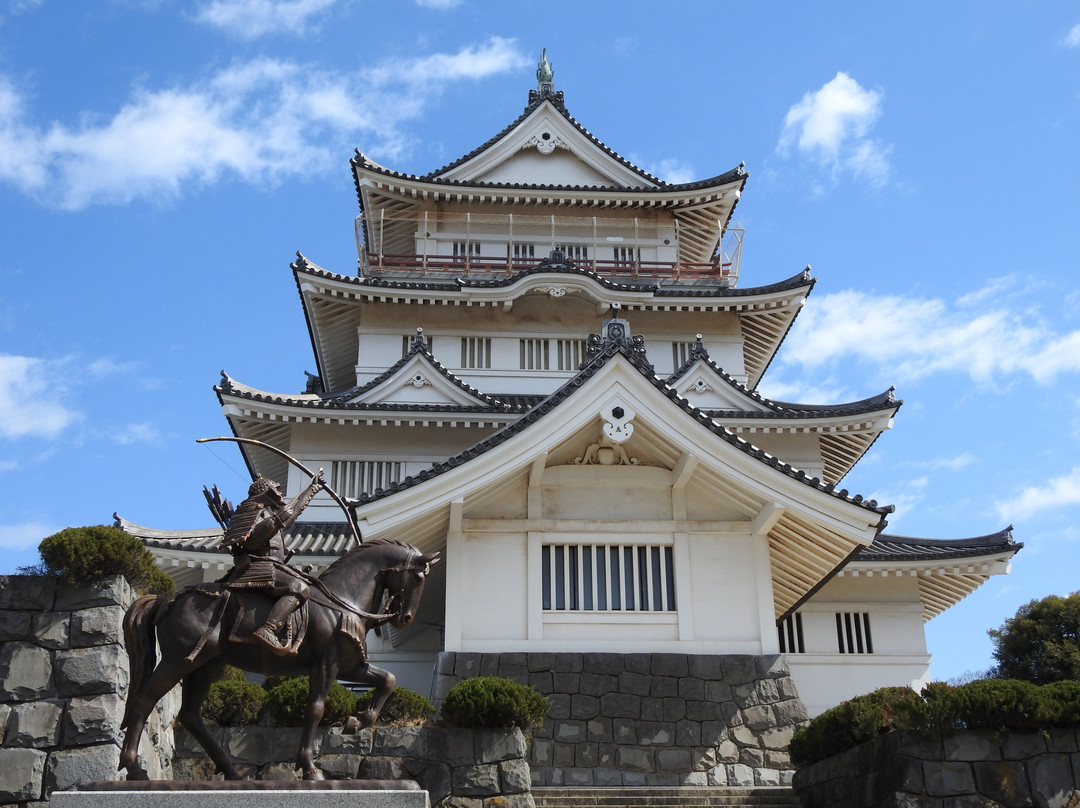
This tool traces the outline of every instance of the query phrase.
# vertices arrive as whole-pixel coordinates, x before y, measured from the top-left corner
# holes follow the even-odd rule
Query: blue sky
[[[986,534],[1012,524],[1024,545],[1008,578],[996,578],[927,628],[937,678],[956,677],[991,664],[987,633],[1031,598],[1075,591],[1080,553],[1080,296],[1074,240],[1080,230],[1080,9],[1072,2],[757,3],[753,2],[493,2],[437,0],[102,0],[96,3],[16,0],[0,4],[0,486],[0,573],[35,561],[39,539],[67,525],[110,523],[113,511],[142,524],[179,528],[210,525],[199,487],[208,482],[239,493],[247,479],[236,450],[195,444],[195,438],[228,431],[211,389],[221,369],[262,390],[299,393],[314,360],[289,264],[297,250],[333,272],[354,273],[356,201],[347,163],[355,148],[395,169],[425,174],[481,144],[522,112],[541,48],[546,48],[571,113],[610,148],[671,182],[710,177],[745,161],[751,176],[734,218],[747,229],[740,285],[770,284],[810,266],[819,283],[760,389],[768,396],[812,404],[862,399],[894,384],[904,403],[894,424],[844,482],[848,489],[898,506],[889,532],[946,539]]]

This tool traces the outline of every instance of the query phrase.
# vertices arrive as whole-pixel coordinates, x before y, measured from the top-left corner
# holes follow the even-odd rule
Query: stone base
[[[51,804],[57,808],[264,808],[268,803],[277,808],[430,808],[428,794],[412,781],[331,781],[299,781],[284,784],[279,781],[119,781],[91,784],[81,787],[87,790],[55,792],[50,796]]]

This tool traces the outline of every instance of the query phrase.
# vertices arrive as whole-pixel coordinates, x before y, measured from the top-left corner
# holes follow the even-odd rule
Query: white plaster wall
[[[793,680],[811,718],[846,700],[886,686],[907,686],[919,690],[929,682],[929,655],[835,655],[787,654],[787,659]]]
[[[692,598],[693,638],[696,642],[717,643],[716,653],[762,653],[761,616],[759,605],[759,588],[762,571],[758,569],[759,557],[755,550],[755,540],[749,535],[734,536],[698,534],[689,537],[690,582],[678,592],[681,602],[685,595]],[[763,570],[767,579],[770,571]]]
[[[467,583],[461,592],[458,604],[452,608],[464,617],[461,622],[461,648],[452,650],[473,650],[471,643],[481,640],[504,644],[509,641],[520,642],[527,638],[527,536],[523,534],[468,533],[463,537],[461,557],[455,561],[463,566]]]

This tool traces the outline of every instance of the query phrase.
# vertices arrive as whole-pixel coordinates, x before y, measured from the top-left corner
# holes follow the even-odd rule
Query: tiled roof
[[[984,536],[961,539],[928,539],[881,534],[870,545],[859,552],[854,561],[872,562],[949,560],[990,555],[1006,552],[1015,553],[1024,546],[1012,539],[1012,525],[1002,531]]]

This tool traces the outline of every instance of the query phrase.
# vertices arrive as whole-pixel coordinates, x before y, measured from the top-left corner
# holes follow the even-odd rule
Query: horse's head
[[[382,570],[383,584],[390,596],[384,611],[395,615],[391,621],[392,626],[399,629],[406,627],[413,621],[418,610],[427,576],[431,568],[441,560],[440,553],[424,554],[410,546],[406,546],[409,551],[400,563]]]

